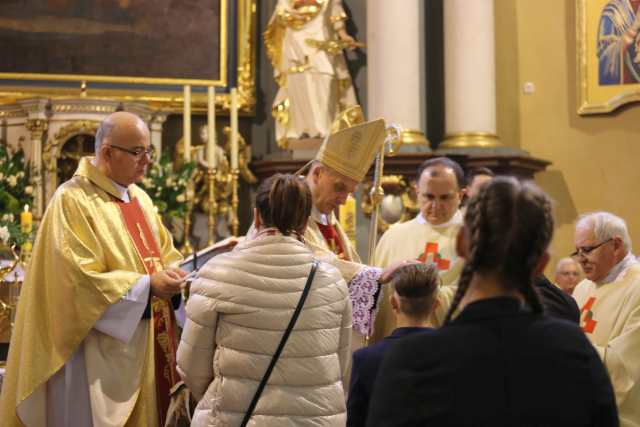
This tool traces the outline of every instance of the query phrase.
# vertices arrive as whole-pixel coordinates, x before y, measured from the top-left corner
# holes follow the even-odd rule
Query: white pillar
[[[425,99],[425,84],[423,11],[420,0],[404,0],[400,1],[380,0],[368,0],[367,5],[367,39],[368,119],[382,118],[403,127],[402,142],[408,144],[429,144],[423,133],[426,128]]]
[[[439,148],[495,147],[501,145],[498,139],[496,129],[495,39],[494,34],[494,0],[444,0],[444,64],[445,86],[445,139]]]

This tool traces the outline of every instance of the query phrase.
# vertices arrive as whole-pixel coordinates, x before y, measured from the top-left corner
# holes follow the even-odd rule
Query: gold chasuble
[[[344,280],[349,283],[354,276],[364,268],[359,256],[333,213],[329,215],[322,215],[314,207],[304,235],[305,242],[319,259],[332,265],[339,270]],[[336,233],[340,243],[335,243],[326,239],[321,230],[319,224],[322,224],[325,217],[328,224],[332,225]]]
[[[151,200],[139,187],[132,185],[127,188],[132,203],[125,204],[113,183],[91,163],[91,158],[83,158],[73,178],[59,187],[48,206],[40,226],[19,301],[0,405],[3,426],[46,425],[47,399],[46,383],[83,343],[94,425],[154,426],[159,424],[155,358],[162,359],[165,354],[155,355],[154,341],[154,323],[171,333],[169,324],[165,324],[154,314],[154,322],[142,319],[130,343],[124,343],[92,328],[110,305],[119,301],[139,279],[160,266],[172,264],[182,258],[173,246],[172,239],[154,211]],[[121,205],[138,204],[138,214],[124,212]],[[145,240],[150,251],[145,254],[144,243],[137,246],[134,242],[135,235],[140,240]],[[138,233],[129,233],[124,214],[135,228]],[[160,307],[154,299],[152,306],[154,312]],[[146,222],[148,230],[144,230],[141,221]]]
[[[599,285],[586,279],[579,283],[572,294],[581,310],[580,326],[597,350],[607,369],[614,389],[621,427],[640,427],[640,264],[635,263],[625,269],[610,282]]]

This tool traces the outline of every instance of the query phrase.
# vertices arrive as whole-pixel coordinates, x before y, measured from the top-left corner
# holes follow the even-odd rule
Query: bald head
[[[95,153],[98,158],[100,155],[100,149],[102,145],[112,139],[118,139],[119,135],[123,137],[134,132],[139,131],[148,133],[148,129],[145,123],[136,115],[128,112],[121,111],[110,114],[102,121],[97,131],[95,141]]]
[[[150,136],[149,131],[144,121],[134,114],[126,112],[117,112],[106,117],[100,125],[96,135],[95,149],[96,153],[96,166],[109,178],[121,185],[126,186],[141,180],[150,161],[148,151],[150,147]]]

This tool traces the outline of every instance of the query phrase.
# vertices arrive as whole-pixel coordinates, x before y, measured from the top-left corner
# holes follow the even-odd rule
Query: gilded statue
[[[355,93],[343,53],[343,49],[352,49],[363,46],[347,33],[345,27],[346,16],[341,0],[279,0],[264,35],[267,52],[274,69],[274,77],[280,88],[271,107],[276,125],[276,140],[281,148],[287,148],[289,139],[314,138],[322,138],[330,133],[331,125],[338,113],[346,108],[357,104]]]

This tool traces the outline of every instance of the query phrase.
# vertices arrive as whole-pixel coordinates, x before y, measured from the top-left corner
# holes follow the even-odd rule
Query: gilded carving
[[[416,194],[414,187],[406,182],[404,178],[400,175],[383,175],[381,182],[385,195],[381,204],[381,215],[378,216],[378,233],[380,234],[387,230],[391,224],[400,222],[404,222],[413,218],[419,211]],[[372,211],[371,199],[369,194],[372,184],[370,180],[363,185],[361,204],[364,215],[370,218]],[[385,218],[397,218],[397,220],[388,222]]]

